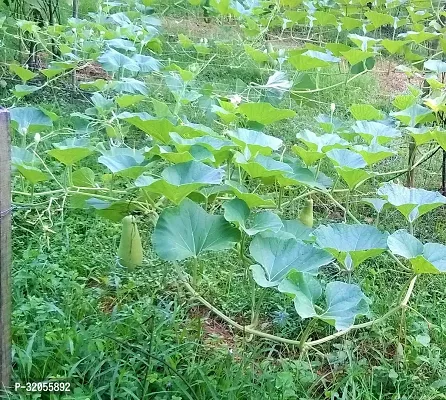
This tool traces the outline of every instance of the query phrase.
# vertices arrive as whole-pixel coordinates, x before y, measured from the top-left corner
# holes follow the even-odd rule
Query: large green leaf
[[[401,212],[409,222],[413,222],[419,217],[432,210],[446,203],[446,198],[439,193],[425,190],[426,189],[409,188],[396,184],[388,182],[379,188],[378,194],[386,199],[391,204]]]
[[[382,112],[371,105],[367,104],[353,104],[350,108],[351,113],[355,119],[356,120],[366,120],[368,121],[379,120],[383,119],[383,114]]]
[[[342,282],[336,281],[327,284],[325,294],[327,305],[326,311],[318,316],[318,318],[334,326],[338,331],[347,329],[354,324],[356,317],[362,315],[367,315],[369,312],[369,304],[370,300],[364,295],[359,286]]]
[[[398,230],[388,237],[388,245],[390,250],[395,254],[410,260],[412,267],[417,274],[426,273],[446,273],[446,246],[438,243],[427,243],[424,245],[416,238],[404,230]]]
[[[175,163],[182,163],[193,160],[205,162],[215,162],[215,158],[211,152],[202,146],[196,145],[190,147],[189,151],[185,151],[177,152],[169,146],[154,145],[150,150],[145,153],[147,158],[150,158],[154,156],[158,156],[170,162]]]
[[[283,162],[277,161],[271,157],[259,154],[251,160],[247,160],[244,154],[236,152],[234,158],[234,162],[246,171],[251,177],[256,178],[261,178],[276,177],[287,173],[292,174],[293,172],[291,166]]]
[[[177,132],[171,132],[170,135],[172,139],[174,145],[178,151],[188,151],[194,146],[198,145],[204,147],[214,155],[217,164],[219,164],[226,160],[230,157],[231,152],[236,146],[233,142],[222,137],[216,137],[207,135],[188,139],[181,137]]]
[[[37,108],[33,107],[16,107],[11,109],[10,110],[10,116],[12,125],[18,132],[22,134],[26,134],[30,132],[36,132],[53,125],[51,118],[46,115],[43,111]]]
[[[53,144],[55,148],[48,151],[48,154],[64,164],[70,166],[87,157],[93,153],[94,151],[90,146],[87,139],[72,138],[68,138],[62,142]]]
[[[252,236],[260,232],[269,231],[276,233],[284,227],[281,220],[274,212],[267,211],[256,213],[250,218],[251,214],[250,208],[248,206],[243,200],[237,198],[223,204],[224,212],[224,216],[227,221],[232,222],[239,226],[247,235]]]
[[[396,152],[387,147],[379,145],[375,141],[371,145],[367,146],[361,145],[357,145],[353,146],[353,150],[362,156],[368,165],[371,165],[391,156],[396,155]]]
[[[118,115],[118,118],[123,119],[129,123],[135,126],[155,139],[161,142],[166,144],[170,142],[170,138],[169,133],[175,130],[175,126],[168,120],[163,118],[156,118],[152,116],[145,112],[137,113],[133,113],[125,112]]]
[[[25,164],[16,164],[16,168],[24,178],[34,185],[38,183],[39,182],[48,180],[48,175],[40,170],[40,169],[34,166]]]
[[[296,115],[295,111],[287,109],[275,108],[271,104],[267,103],[242,103],[238,108],[238,112],[242,113],[248,120],[257,122],[263,125],[267,125],[288,118],[292,118]]]
[[[113,147],[109,150],[99,147],[102,154],[103,155],[99,157],[98,162],[106,166],[114,174],[134,179],[143,173],[147,168],[142,150],[127,148],[123,148]]]
[[[109,49],[109,50],[102,54],[98,59],[99,62],[106,71],[115,72],[122,70],[128,70],[134,72],[140,72],[140,67],[136,61],[124,55],[113,49]]]
[[[277,286],[287,275],[290,271],[294,269],[298,271],[316,275],[321,267],[330,263],[332,259],[331,255],[325,251],[317,248],[310,244],[304,243],[293,238],[276,237],[256,235],[252,241],[249,247],[251,255],[258,264],[250,266],[255,280],[261,287],[268,287]]]
[[[338,223],[325,226],[323,225],[317,228],[313,233],[316,239],[316,244],[322,248],[330,252],[347,270],[351,270],[359,265],[368,258],[375,257],[383,252],[387,249],[387,233],[383,233],[373,226],[360,224],[351,225]]]
[[[190,162],[181,163],[168,167],[161,172],[161,178],[156,179],[148,175],[142,175],[137,178],[135,182],[135,186],[145,188],[149,191],[163,195],[174,203],[179,204],[186,196],[204,186],[209,185],[217,185],[221,183],[224,174],[223,170],[210,167],[198,161],[188,161]]]
[[[383,123],[372,121],[357,121],[355,125],[352,126],[353,131],[357,133],[369,144],[370,144],[374,141],[381,145],[390,142],[394,138],[400,137],[401,133],[396,129]]]
[[[395,117],[399,120],[404,124],[411,127],[415,127],[417,124],[429,121],[429,120],[433,120],[433,115],[430,109],[425,107],[418,104],[415,104],[403,110],[397,112],[393,112],[391,115]]]
[[[372,172],[365,171],[363,168],[367,166],[367,163],[361,154],[345,149],[333,149],[326,153],[333,163],[337,172],[344,180],[347,184],[350,190],[352,190],[357,186],[372,176],[374,176]]]
[[[298,240],[307,241],[311,240],[310,236],[314,230],[298,220],[282,220],[283,226],[279,232],[280,235],[288,235]]]
[[[273,136],[268,135],[258,131],[251,130],[240,128],[235,131],[228,132],[231,138],[232,138],[233,142],[243,148],[247,147],[252,154],[254,155],[258,153],[265,155],[268,155],[277,150],[282,146],[283,142],[282,140]]]
[[[321,153],[337,148],[341,148],[348,147],[349,143],[336,134],[329,134],[317,135],[313,132],[307,129],[303,130],[303,131],[296,134],[296,138],[303,142],[307,146],[308,150]]]
[[[295,308],[300,317],[304,319],[317,316],[317,313],[315,309],[315,302],[322,296],[322,288],[318,280],[310,274],[292,270],[285,279],[281,281],[277,288],[280,292],[292,295]]]
[[[238,198],[242,200],[251,208],[261,207],[266,208],[275,208],[276,206],[274,199],[270,196],[260,195],[249,190],[244,186],[237,182],[226,180],[225,183],[233,194]]]
[[[388,204],[389,203],[385,200],[378,198],[362,198],[361,201],[369,205],[374,208],[374,210],[378,213],[380,213],[386,204]]]
[[[156,252],[161,259],[170,261],[177,260],[182,260],[191,257],[197,257],[208,251],[215,251],[228,249],[233,247],[235,243],[240,240],[240,231],[225,220],[223,216],[217,216],[208,214],[198,205],[189,199],[185,199],[179,206],[167,208],[161,213],[152,236],[154,248]]]

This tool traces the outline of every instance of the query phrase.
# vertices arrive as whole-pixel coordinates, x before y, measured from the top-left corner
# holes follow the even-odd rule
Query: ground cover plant
[[[446,175],[445,84],[446,14],[442,2],[410,1],[221,1],[166,3],[143,0],[57,7],[60,22],[17,14],[14,4],[5,3],[0,14],[1,67],[0,94],[11,115],[14,219],[13,328],[14,381],[69,381],[70,393],[7,392],[4,398],[125,399],[432,399],[445,397],[446,237],[445,233]],[[403,87],[389,91],[379,78],[403,79]]]

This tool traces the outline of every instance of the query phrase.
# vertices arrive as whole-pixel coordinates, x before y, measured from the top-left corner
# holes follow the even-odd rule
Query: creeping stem
[[[192,296],[227,323],[237,329],[246,333],[281,343],[299,346],[301,350],[307,347],[315,346],[332,340],[342,336],[353,330],[369,327],[380,323],[398,311],[406,308],[413,291],[417,276],[418,275],[413,276],[410,281],[402,301],[396,306],[390,309],[387,313],[376,319],[360,324],[353,325],[347,329],[335,333],[320,339],[311,341],[301,340],[293,340],[270,334],[255,329],[251,326],[244,326],[235,321],[214,306],[201,296],[196,291],[187,281],[185,276],[178,263],[173,262],[180,279],[180,281]],[[303,333],[303,335],[309,335],[311,332],[312,326],[308,327]]]

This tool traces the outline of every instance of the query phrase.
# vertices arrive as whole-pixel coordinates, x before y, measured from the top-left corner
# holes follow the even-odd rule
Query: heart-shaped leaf
[[[330,252],[347,270],[351,270],[359,265],[368,258],[376,257],[387,249],[387,233],[383,233],[373,226],[360,224],[351,225],[338,223],[325,226],[319,226],[313,233],[316,239],[316,244],[320,247]]]
[[[109,49],[97,59],[102,65],[102,66],[106,71],[115,72],[122,70],[128,70],[134,72],[140,71],[140,68],[137,62],[129,57],[113,49]]]
[[[51,127],[53,124],[52,120],[41,110],[37,108],[31,107],[17,107],[10,109],[10,116],[12,125],[18,132],[22,134],[26,134],[32,132],[36,132],[48,127]]]
[[[228,132],[233,141],[243,149],[247,147],[252,154],[254,155],[258,153],[265,155],[268,155],[277,150],[283,145],[283,141],[273,136],[267,135],[262,132],[240,128],[235,131]]]
[[[238,108],[238,112],[242,113],[248,120],[257,122],[263,125],[267,125],[285,119],[289,118],[293,118],[296,114],[296,112],[292,110],[286,109],[274,108],[271,104],[267,103],[242,103]]]
[[[258,264],[250,266],[255,280],[261,287],[270,287],[277,286],[287,275],[293,269],[315,275],[318,273],[319,268],[332,262],[332,256],[325,251],[317,248],[310,244],[304,243],[293,238],[276,237],[256,235],[252,241],[249,248],[251,255]]]
[[[225,219],[230,222],[236,223],[247,235],[252,236],[260,232],[268,231],[277,232],[283,228],[282,220],[274,212],[266,211],[257,213],[250,219],[251,211],[247,204],[242,200],[237,198],[223,204]]]
[[[114,174],[134,179],[143,173],[147,169],[144,158],[143,151],[141,150],[126,148],[121,148],[113,147],[109,150],[99,148],[103,156],[99,157],[98,162],[106,166]]]
[[[417,274],[426,273],[446,273],[446,246],[438,243],[427,243],[424,245],[416,238],[404,230],[398,230],[388,237],[388,245],[390,250],[395,254],[410,260],[413,269]]]
[[[314,277],[312,275],[294,270],[292,270],[285,279],[281,281],[277,288],[280,292],[292,295],[295,308],[299,316],[304,319],[317,316],[317,313],[315,309],[315,302],[322,296],[322,288],[318,280]]]
[[[62,142],[53,144],[55,148],[48,151],[48,154],[64,164],[70,166],[87,157],[95,151],[90,147],[88,140],[84,139],[72,138],[68,138]]]
[[[389,142],[393,139],[401,136],[401,132],[394,128],[383,123],[372,121],[357,121],[355,125],[352,126],[353,131],[357,133],[369,144],[376,142],[381,145],[385,144]]]
[[[233,247],[235,243],[240,240],[240,231],[225,220],[223,216],[210,215],[194,202],[186,198],[179,206],[167,208],[161,213],[157,223],[152,237],[155,251],[161,259],[169,261],[177,260],[179,261],[191,257],[197,257],[208,251],[215,251],[228,249]]]
[[[244,186],[234,181],[227,180],[225,183],[228,187],[231,192],[238,198],[242,200],[251,208],[263,207],[264,208],[275,208],[276,206],[273,198],[262,195],[260,195],[249,190]]]
[[[367,166],[367,163],[363,157],[359,154],[350,150],[344,149],[334,149],[327,152],[326,154],[331,160],[335,166],[335,168],[338,173],[344,180],[347,184],[350,190],[352,190],[357,186],[372,176],[373,176],[373,173],[361,169]]]
[[[141,175],[136,179],[135,184],[138,187],[144,187],[149,191],[163,195],[174,203],[179,204],[186,196],[200,188],[207,185],[217,185],[221,183],[224,174],[223,170],[210,167],[198,161],[190,161],[183,163],[177,164],[166,168],[161,174],[161,179],[156,179],[147,175]]]
[[[326,311],[322,314],[318,315],[318,318],[334,326],[338,331],[347,329],[353,325],[357,316],[369,314],[369,304],[370,300],[366,297],[359,286],[342,282],[336,281],[328,283],[325,290],[325,294],[327,305]]]
[[[437,192],[428,191],[424,189],[410,188],[404,187],[404,186],[388,182],[382,186],[378,191],[378,194],[386,199],[391,204],[401,212],[409,222],[413,222],[419,217],[432,210],[446,203],[446,197]]]

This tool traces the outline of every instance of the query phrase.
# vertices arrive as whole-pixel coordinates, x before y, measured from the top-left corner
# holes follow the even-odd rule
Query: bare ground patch
[[[377,80],[381,95],[392,97],[407,92],[409,86],[412,85],[420,87],[423,81],[421,77],[415,77],[409,78],[404,72],[397,70],[398,63],[392,60],[381,59],[376,61],[375,67],[372,71]]]

